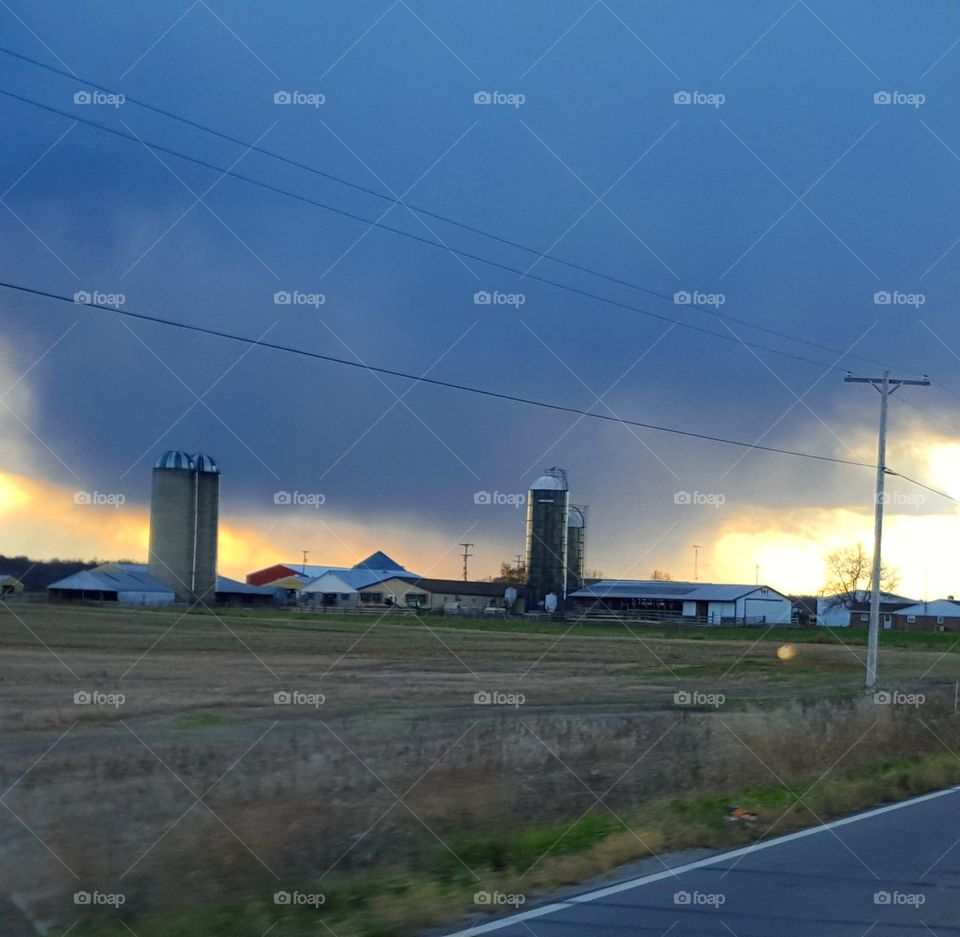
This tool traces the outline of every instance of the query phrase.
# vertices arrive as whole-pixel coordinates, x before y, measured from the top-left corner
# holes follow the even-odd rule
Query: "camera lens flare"
[[[777,657],[782,661],[787,661],[791,660],[796,656],[797,652],[796,646],[792,644],[783,644],[777,650]]]

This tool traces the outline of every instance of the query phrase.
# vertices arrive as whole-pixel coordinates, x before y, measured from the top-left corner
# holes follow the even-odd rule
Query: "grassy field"
[[[746,627],[696,627],[637,621],[589,621],[569,622],[531,619],[516,617],[508,619],[496,618],[445,616],[441,614],[411,614],[392,615],[386,620],[393,626],[419,628],[426,626],[445,629],[500,633],[560,635],[599,637],[683,638],[689,640],[767,641],[812,644],[831,644],[861,647],[867,644],[867,629],[813,627],[809,628],[756,626]],[[273,612],[261,609],[231,610],[232,618],[269,623],[275,626],[315,628],[355,623],[361,617],[355,614],[321,613],[302,611]],[[880,634],[881,644],[886,647],[939,649],[960,653],[957,637],[948,633],[887,631]],[[158,610],[144,614],[165,614]]]
[[[0,611],[0,782],[4,802],[0,899],[39,930],[82,937],[185,935],[299,937],[403,934],[490,908],[474,902],[476,893],[533,896],[665,850],[736,842],[960,780],[955,696],[960,663],[950,635],[883,635],[881,685],[900,694],[880,703],[862,693],[863,633],[724,631],[675,632],[609,623],[569,626],[560,623],[237,613],[221,616],[22,604]],[[759,818],[748,827],[725,819],[734,802],[752,808]],[[90,904],[74,904],[77,891],[91,894]],[[777,657],[786,638],[796,653]]]

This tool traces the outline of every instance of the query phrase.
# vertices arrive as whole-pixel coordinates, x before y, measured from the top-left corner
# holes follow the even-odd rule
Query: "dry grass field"
[[[472,892],[495,884],[523,894],[578,879],[661,849],[760,835],[896,794],[952,782],[960,734],[954,703],[960,660],[948,641],[882,649],[882,684],[905,695],[880,703],[862,695],[863,647],[797,642],[792,659],[780,660],[777,641],[653,637],[639,629],[530,633],[397,620],[192,615],[19,603],[0,609],[1,781],[0,912],[25,933],[138,934],[282,935],[408,933],[433,920],[473,912]],[[725,806],[733,796],[756,805],[763,832],[724,827]],[[88,905],[74,902],[78,892],[92,895]]]

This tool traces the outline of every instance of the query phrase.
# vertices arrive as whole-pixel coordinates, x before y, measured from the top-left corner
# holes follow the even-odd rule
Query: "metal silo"
[[[548,469],[531,487],[528,494],[527,517],[526,567],[527,573],[526,608],[531,611],[541,608],[547,595],[552,592],[557,596],[558,606],[562,610],[565,596],[567,543],[568,485],[565,470],[556,467]]]
[[[193,457],[196,480],[196,513],[193,592],[196,600],[213,602],[216,585],[217,565],[220,470],[215,460],[201,452]]]
[[[193,600],[196,528],[196,473],[192,458],[187,452],[172,450],[162,454],[153,468],[148,567],[151,577],[168,586],[175,592],[177,601],[187,602]]]
[[[570,505],[567,520],[566,583],[567,594],[579,589],[583,586],[585,557],[586,507]]]

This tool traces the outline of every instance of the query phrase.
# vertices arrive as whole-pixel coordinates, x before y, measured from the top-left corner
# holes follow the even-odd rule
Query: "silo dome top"
[[[159,457],[156,462],[154,467],[158,469],[174,469],[189,470],[194,467],[192,456],[187,452],[180,450],[169,450]]]
[[[581,509],[576,506],[570,505],[568,513],[567,524],[568,528],[581,528],[585,527],[585,518]]]
[[[198,472],[213,474],[220,474],[220,470],[218,465],[212,457],[203,453],[197,453],[193,458],[194,466]]]
[[[567,491],[568,486],[565,469],[553,467],[546,470],[543,476],[536,480],[531,486],[531,491],[544,490]]]

